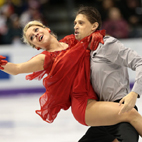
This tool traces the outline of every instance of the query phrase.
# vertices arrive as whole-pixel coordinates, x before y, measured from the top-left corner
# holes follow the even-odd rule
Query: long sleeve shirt
[[[115,38],[109,36],[105,36],[104,39],[104,44],[100,43],[98,47],[95,51],[91,51],[91,80],[93,88],[97,94],[99,98],[99,100],[104,101],[114,101],[122,98],[130,92],[128,68],[129,68],[136,72],[135,82],[133,87],[131,91],[135,92],[140,95],[142,94],[142,57],[140,56],[133,50],[124,46],[120,41]]]

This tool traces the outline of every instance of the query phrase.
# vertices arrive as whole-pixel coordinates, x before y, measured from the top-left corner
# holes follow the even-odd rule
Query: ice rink
[[[61,111],[55,120],[52,124],[49,124],[43,121],[35,112],[36,109],[39,109],[39,103],[38,101],[41,94],[30,94],[29,96],[26,94],[21,95],[23,94],[15,96],[9,97],[0,97],[0,142],[77,142],[85,132],[86,131],[88,127],[79,124],[73,117],[71,113],[70,109],[67,111]],[[137,100],[137,106],[139,107],[139,111],[142,115],[142,98]],[[142,138],[140,138],[138,142],[142,142]]]

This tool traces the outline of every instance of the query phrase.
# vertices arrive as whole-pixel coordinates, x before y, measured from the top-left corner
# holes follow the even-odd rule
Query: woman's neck
[[[68,48],[68,44],[61,42],[59,42],[53,45],[51,45],[51,48],[47,51],[50,52],[61,51],[67,49]]]

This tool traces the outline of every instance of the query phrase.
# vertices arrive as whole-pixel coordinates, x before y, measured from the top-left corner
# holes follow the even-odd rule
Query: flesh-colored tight
[[[88,126],[98,126],[113,125],[122,122],[129,122],[137,131],[140,135],[142,138],[142,116],[134,109],[131,110],[131,111],[124,113],[120,115],[118,115],[119,110],[120,112],[120,107],[122,107],[117,104],[119,103],[111,102],[105,102],[93,100],[88,100],[88,103],[86,108],[85,117],[85,121]]]

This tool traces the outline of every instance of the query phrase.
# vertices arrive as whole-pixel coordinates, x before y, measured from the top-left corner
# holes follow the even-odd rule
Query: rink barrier
[[[1,88],[0,92],[0,96],[7,96],[11,95],[14,96],[12,95],[26,94],[26,95],[33,94],[43,94],[45,92],[45,88],[43,87],[39,88],[27,88],[13,89],[9,89],[5,90],[7,89],[2,90]]]
[[[13,75],[9,75],[1,71],[0,72],[0,95],[15,95],[23,93],[26,94],[39,93],[43,93],[45,90],[44,86],[43,88],[42,79],[41,81],[35,80],[29,81],[25,79],[26,74],[22,74],[14,76]],[[42,52],[41,50],[36,50],[30,47],[31,46],[21,45],[3,45],[5,46],[0,46],[0,55],[6,56],[9,62],[16,63],[26,62],[36,55]],[[142,44],[142,40],[141,38],[139,39],[133,39],[121,40],[121,41],[125,46],[133,49],[139,54],[142,56],[142,50],[141,46]],[[129,72],[130,82],[130,88],[132,88],[134,82],[135,76],[135,72],[130,70]]]

